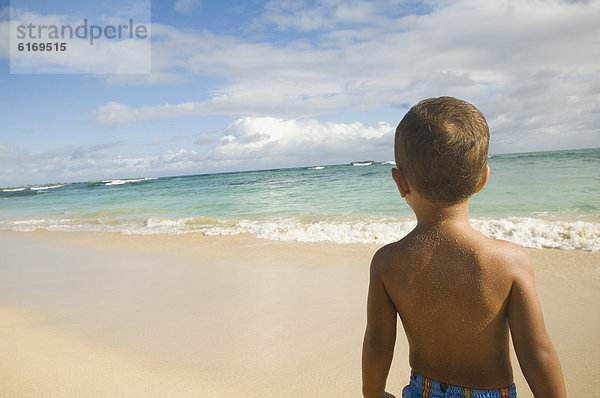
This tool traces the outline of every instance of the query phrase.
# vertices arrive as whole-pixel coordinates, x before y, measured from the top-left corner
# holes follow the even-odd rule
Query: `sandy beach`
[[[249,236],[157,235],[125,235],[114,233],[0,232],[0,397],[360,397],[360,350],[365,323],[365,306],[370,258],[379,246],[363,244],[301,243],[260,240]],[[570,397],[600,396],[600,252],[540,249],[528,249],[536,268],[538,289],[548,328],[562,363]],[[401,327],[387,389],[398,396],[408,377],[407,345]],[[532,397],[515,360],[513,364],[519,397]]]

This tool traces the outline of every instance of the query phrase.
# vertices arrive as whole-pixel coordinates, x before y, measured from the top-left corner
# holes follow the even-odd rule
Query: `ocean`
[[[98,231],[128,234],[178,234],[198,232],[208,235],[250,234],[263,239],[312,242],[329,241],[340,243],[388,243],[400,239],[417,224],[413,213],[398,193],[391,177],[392,161],[384,161],[366,165],[318,165],[296,168],[155,178],[151,177],[54,184],[0,189],[0,229],[31,231],[38,229],[54,231]],[[600,250],[600,149],[573,150],[495,155],[488,158],[491,174],[487,186],[471,200],[470,212],[473,227],[490,237],[509,240],[524,247],[571,249],[594,251]]]

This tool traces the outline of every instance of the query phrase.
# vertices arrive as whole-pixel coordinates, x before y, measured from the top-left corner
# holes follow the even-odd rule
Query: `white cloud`
[[[8,58],[10,55],[10,10],[8,6],[0,7],[0,58]]]
[[[600,114],[600,81],[591,79],[586,73],[566,73],[553,69],[546,69],[524,75],[510,87],[506,87],[503,93],[483,99],[478,105],[486,117],[491,128],[492,148],[497,153],[513,152],[515,148],[542,150],[593,147],[600,147],[600,135],[598,131]]]
[[[254,21],[254,27],[266,24],[272,24],[279,30],[298,30],[303,32],[325,30],[330,30],[337,27],[357,26],[355,24],[368,25],[376,25],[382,20],[381,15],[392,2],[386,1],[321,1],[317,7],[313,2],[305,1],[287,1],[275,0],[268,2],[265,6],[265,12]]]
[[[304,164],[313,162],[319,159],[326,159],[345,162],[357,157],[368,155],[382,157],[387,152],[391,153],[393,138],[394,128],[383,121],[376,126],[367,126],[357,122],[349,124],[326,122],[320,122],[316,120],[290,120],[267,117],[245,117],[237,120],[228,126],[218,144],[211,152],[211,158],[215,160],[256,160],[267,159],[271,162],[293,164]]]
[[[226,115],[239,119],[227,129],[227,138],[211,143],[208,137],[196,136],[197,150],[174,155],[133,156],[121,159],[123,167],[163,165],[180,171],[175,165],[192,164],[214,167],[222,164],[237,165],[236,156],[268,162],[268,157],[295,164],[302,161],[302,155],[295,157],[293,148],[311,148],[307,156],[338,159],[361,157],[357,152],[387,155],[390,150],[376,139],[360,135],[371,127],[321,122],[312,119],[337,112],[372,111],[398,104],[412,104],[428,96],[452,95],[472,101],[482,109],[492,129],[492,151],[501,152],[569,147],[600,146],[600,77],[600,24],[600,1],[529,0],[518,2],[466,0],[425,3],[426,13],[410,14],[403,0],[353,1],[324,0],[315,5],[297,1],[272,1],[247,29],[245,36],[224,35],[153,23],[152,75],[140,76],[113,75],[106,78],[109,85],[179,83],[199,76],[216,78],[218,83],[205,100],[135,106],[121,100],[106,102],[93,112],[92,120],[104,125],[117,125],[149,120],[211,115]],[[357,132],[354,141],[337,139],[336,128],[351,138]],[[86,61],[80,56],[73,64]],[[6,50],[0,42],[0,55]]]
[[[184,13],[188,13],[195,9],[199,8],[201,5],[201,0],[176,0],[174,4],[174,7],[177,12]]]
[[[169,74],[172,68],[186,71],[188,75],[212,76],[225,81],[207,100],[133,108],[125,104],[110,102],[97,109],[94,119],[103,124],[121,124],[150,119],[220,114],[236,117],[247,116],[289,119],[313,117],[340,110],[373,110],[399,103],[413,104],[427,96],[452,95],[469,100],[483,108],[493,129],[505,144],[523,142],[523,135],[539,136],[546,133],[588,145],[600,144],[592,135],[600,123],[600,114],[595,110],[599,102],[600,47],[600,1],[592,0],[587,3],[531,0],[518,2],[464,0],[444,3],[422,15],[395,15],[389,10],[405,7],[402,2],[382,1],[374,3],[363,1],[346,2],[326,1],[310,8],[301,2],[271,2],[253,24],[251,32],[260,32],[263,26],[289,31],[296,40],[270,42],[184,30],[158,24],[154,25],[154,67],[161,73]]]
[[[205,145],[214,143],[216,140],[214,136],[210,134],[206,133],[202,133],[197,135],[195,141],[194,139],[194,144],[199,145]]]
[[[142,112],[139,110],[135,110],[129,106],[114,102],[109,102],[98,109],[96,113],[98,121],[104,124],[115,124],[128,123],[140,120],[143,120],[142,117],[136,115]]]
[[[145,74],[115,74],[107,76],[106,83],[110,86],[137,85],[152,85],[175,84],[186,82],[187,78],[177,73],[167,72],[157,72],[159,71]]]
[[[0,145],[0,186],[113,178],[191,174],[200,172],[237,170],[261,167],[265,168],[308,165],[325,163],[330,164],[348,162],[352,160],[372,158],[376,160],[387,160],[391,158],[394,127],[382,122],[375,126],[370,126],[357,122],[348,124],[262,117],[245,117],[236,120],[225,129],[220,139],[216,140],[211,134],[200,134],[195,137],[198,150],[181,148],[156,154],[129,153],[116,156],[103,150],[124,145],[123,141],[85,147],[70,146],[41,152],[31,152],[12,147]],[[154,139],[149,145],[162,143]]]
[[[147,154],[131,154],[114,156],[100,152],[106,146],[78,147],[69,146],[40,152],[32,152],[12,147],[0,145],[0,186],[4,187],[17,185],[56,182],[64,182],[83,181],[99,179],[150,176],[176,174],[183,172],[191,173],[205,166],[205,155],[190,150],[182,149],[153,155]]]

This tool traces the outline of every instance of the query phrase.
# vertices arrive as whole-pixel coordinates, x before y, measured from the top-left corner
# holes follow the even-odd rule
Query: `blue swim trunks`
[[[495,390],[482,390],[467,388],[444,384],[428,378],[413,371],[411,373],[410,384],[403,389],[402,398],[517,398],[515,383],[508,387]]]

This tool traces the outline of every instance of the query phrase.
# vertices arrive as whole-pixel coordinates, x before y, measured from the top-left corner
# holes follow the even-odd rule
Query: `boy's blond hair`
[[[454,203],[467,199],[474,193],[479,185],[485,169],[489,143],[489,130],[486,120],[480,111],[470,103],[451,97],[440,97],[423,100],[409,110],[397,127],[395,138],[395,158],[397,166],[420,194],[431,201]]]

